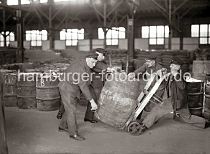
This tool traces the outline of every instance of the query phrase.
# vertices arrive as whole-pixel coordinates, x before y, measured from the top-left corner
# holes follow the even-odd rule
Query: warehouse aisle
[[[210,128],[204,130],[197,128],[171,120],[162,120],[151,130],[140,136],[132,136],[127,133],[117,130],[101,123],[93,124],[82,122],[85,110],[84,106],[79,106],[78,115],[81,134],[85,136],[86,140],[82,142],[78,142],[70,139],[66,133],[57,132],[58,123],[59,121],[55,118],[58,111],[44,112],[33,110],[23,110],[15,108],[6,108],[6,113],[7,133],[9,152],[10,154],[21,153],[21,154],[28,153],[65,153],[88,154],[93,153],[119,154],[160,153],[162,154],[167,153],[209,153],[210,149],[209,143],[210,139]]]

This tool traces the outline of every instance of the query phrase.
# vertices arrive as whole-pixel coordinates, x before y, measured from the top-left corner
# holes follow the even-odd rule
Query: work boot
[[[73,134],[75,135],[69,135],[69,137],[73,139],[78,141],[82,141],[86,139],[85,138],[77,134]]]
[[[61,132],[68,132],[68,128],[66,128],[58,127],[58,131]]]

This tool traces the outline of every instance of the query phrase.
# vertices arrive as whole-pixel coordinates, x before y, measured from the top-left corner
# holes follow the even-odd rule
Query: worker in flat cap
[[[151,53],[145,59],[145,63],[139,68],[132,73],[129,73],[128,76],[132,78],[133,77],[139,78],[140,75],[144,81],[148,82],[152,74],[156,74],[158,76],[154,78],[149,88],[147,89],[143,89],[144,93],[147,94],[152,88],[155,84],[157,80],[155,79],[157,79],[165,73],[167,72],[167,70],[158,60],[159,57],[156,56]],[[160,100],[162,100],[164,92],[166,86],[166,82],[164,79],[161,84],[155,94]],[[153,103],[160,103],[157,101],[152,101],[148,103],[144,109],[144,111],[149,112],[150,112],[152,108],[153,108],[155,104]],[[139,115],[137,119],[140,119],[141,115]]]
[[[182,104],[185,99],[185,83],[180,73],[181,71],[181,67],[183,63],[181,59],[177,57],[173,57],[170,64],[170,72],[171,74],[169,78],[167,83],[168,99],[163,100],[163,103],[159,104],[156,104],[156,105],[152,110],[144,119],[141,124],[141,128],[139,132],[139,135],[146,131],[148,129],[152,127],[157,121],[163,117],[167,117],[167,116],[180,121],[188,123],[194,126],[202,128],[206,128],[209,124],[204,118],[193,115],[190,114],[188,109],[187,108],[187,104]]]
[[[97,55],[96,56],[97,61],[95,67],[91,68],[92,75],[92,79],[91,84],[89,87],[91,93],[96,103],[97,103],[98,98],[99,100],[100,93],[103,87],[105,79],[102,79],[102,75],[101,72],[106,72],[108,66],[105,61],[106,57],[108,53],[105,49],[101,48],[95,48],[97,49],[93,49],[89,54],[88,52],[87,56]],[[91,111],[91,105],[89,102],[87,105],[87,109],[85,114],[84,121],[92,123],[96,123],[97,121],[94,115],[94,113],[95,112]],[[57,116],[58,119],[61,119],[64,112],[65,111],[64,108],[63,104],[61,102]]]
[[[108,53],[105,49],[101,48],[95,48],[97,49],[93,49],[92,53],[96,53],[98,56],[97,55],[97,60],[98,60],[95,67],[90,70],[94,73],[93,74],[92,78],[93,77],[91,85],[91,90],[94,95],[94,99],[98,104],[98,100],[102,89],[104,85],[105,79],[103,77],[105,76],[101,74],[107,72],[108,65],[107,64],[105,61],[106,58]],[[85,122],[96,123],[97,121],[96,119],[93,111],[91,111],[91,105],[89,104],[88,103],[84,119]]]
[[[63,115],[59,126],[59,130],[61,131],[65,131],[69,133],[70,138],[81,141],[85,139],[85,138],[80,135],[78,131],[78,128],[76,116],[76,108],[78,101],[80,98],[81,92],[83,93],[86,98],[89,102],[91,107],[92,112],[93,111],[97,110],[98,107],[96,103],[90,90],[91,82],[91,70],[96,64],[98,55],[97,54],[93,54],[87,56],[79,61],[74,62],[66,69],[65,74],[65,80],[59,82],[59,89],[61,96],[62,102],[64,106],[65,111]]]

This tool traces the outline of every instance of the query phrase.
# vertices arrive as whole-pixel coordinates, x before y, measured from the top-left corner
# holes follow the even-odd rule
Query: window
[[[168,37],[169,35],[169,27],[167,26],[159,25],[157,26],[142,26],[142,38],[149,38],[149,44],[152,45],[163,45],[164,43],[164,39]]]
[[[8,32],[7,30],[6,35],[6,45],[8,46],[10,41],[15,41],[15,37],[13,32]],[[0,46],[3,47],[4,45],[4,41],[3,32],[1,32],[0,39]]]
[[[31,46],[42,46],[42,40],[47,40],[47,31],[45,30],[40,31],[38,30],[33,30],[29,31],[26,31],[26,41],[31,41]]]
[[[118,45],[119,38],[120,39],[124,39],[125,37],[125,28],[123,27],[111,27],[113,28],[109,29],[106,35],[106,44],[109,45]],[[102,28],[98,28],[98,38],[100,39],[104,39],[104,32]]]
[[[39,2],[42,3],[46,3],[49,1],[47,0],[32,0],[34,1],[30,0],[21,0],[21,4],[29,4],[33,2],[37,2],[35,3]],[[18,0],[7,0],[7,4],[10,5],[18,5]]]
[[[191,25],[191,37],[198,37],[199,39],[199,44],[210,44],[210,24],[198,24],[194,25]]]
[[[79,29],[81,30],[77,29],[62,29],[64,30],[60,31],[60,40],[66,40],[66,46],[77,46],[78,40],[80,40],[84,39],[84,29]]]

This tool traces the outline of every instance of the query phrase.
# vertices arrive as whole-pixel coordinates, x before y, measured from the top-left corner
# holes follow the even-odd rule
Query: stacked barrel
[[[205,84],[205,91],[204,96],[205,94],[204,103],[203,111],[203,115],[206,119],[210,120],[210,82],[207,82],[207,84]]]
[[[13,107],[17,106],[17,85],[16,87],[17,79],[17,75],[16,71],[8,70],[1,70],[2,77],[3,83],[3,101],[5,102],[5,106],[9,107]]]
[[[58,74],[62,74],[64,71],[69,65],[70,64],[61,63],[57,63],[55,64],[51,64],[45,65],[41,68],[31,69],[25,69],[20,71],[3,69],[0,70],[1,75],[2,79],[3,89],[2,87],[3,93],[3,99],[5,106],[12,107],[17,107],[21,109],[37,109],[41,111],[48,111],[57,110],[61,101],[61,99],[58,86],[59,82]]]
[[[188,107],[191,114],[199,116],[202,116],[203,104],[204,88],[204,82],[188,82],[187,85],[187,97]]]
[[[17,106],[22,109],[27,109],[36,108],[36,76],[38,72],[37,72],[33,69],[29,69],[24,72],[22,72],[18,73],[17,89],[17,97],[18,99]]]

